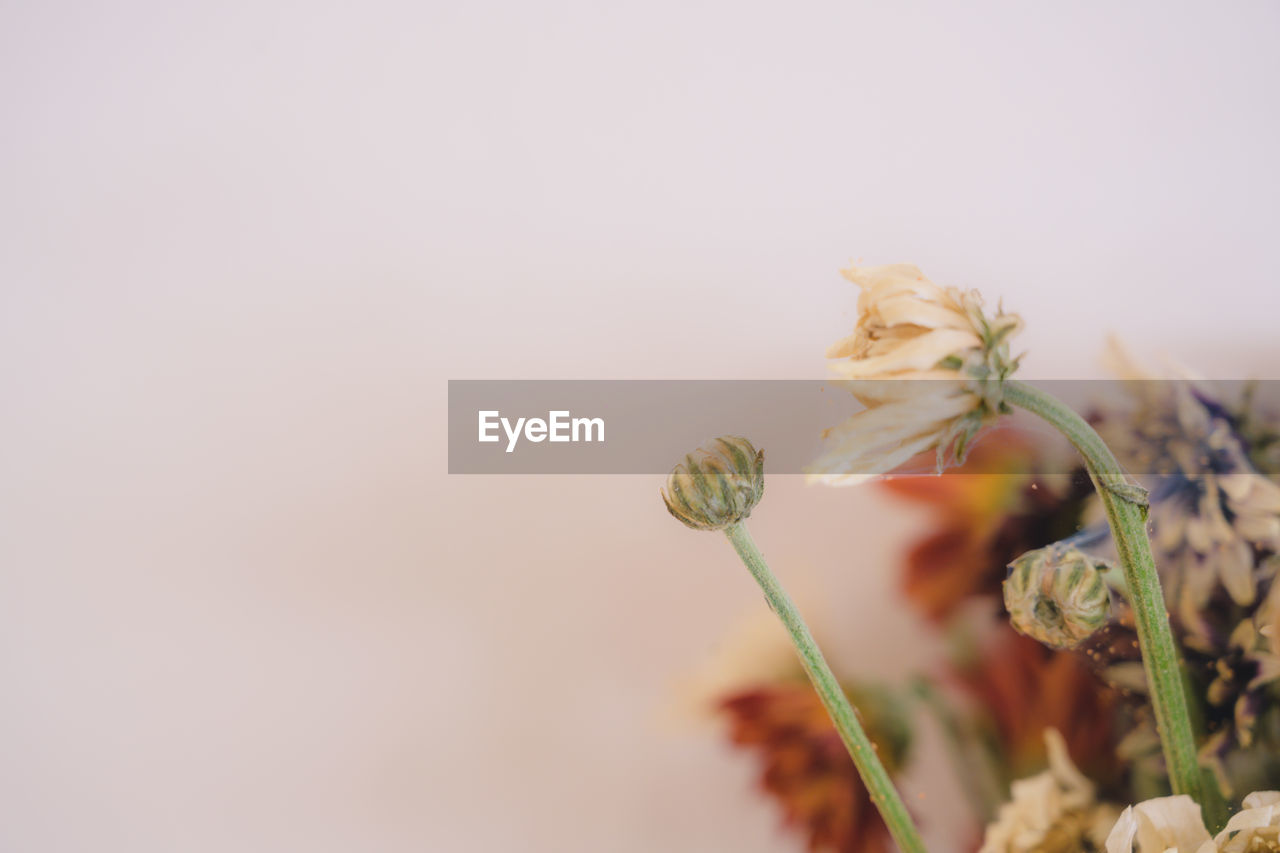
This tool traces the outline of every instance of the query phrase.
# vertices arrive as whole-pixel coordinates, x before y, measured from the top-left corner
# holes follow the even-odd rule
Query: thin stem
[[[860,723],[856,713],[823,656],[797,609],[770,569],[742,521],[724,528],[726,535],[762,589],[770,605],[790,634],[803,666],[855,764],[864,783],[895,841],[903,853],[925,853],[923,842],[888,774]]]
[[[1199,766],[1178,656],[1146,528],[1146,491],[1128,482],[1117,460],[1094,429],[1072,409],[1046,392],[1022,382],[1012,381],[1005,384],[1004,401],[1039,416],[1060,431],[1081,454],[1105,509],[1121,563],[1136,624],[1143,665],[1172,788],[1175,794],[1188,794],[1202,806],[1207,825],[1216,832],[1226,823],[1226,805],[1216,785],[1210,784]]]

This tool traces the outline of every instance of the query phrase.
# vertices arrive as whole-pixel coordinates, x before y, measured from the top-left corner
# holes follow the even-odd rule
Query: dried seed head
[[[1111,613],[1110,593],[1104,574],[1112,567],[1105,561],[1091,557],[1074,547],[1056,544],[1025,553],[1011,564],[1009,574],[1003,585],[1004,598],[1013,628],[1053,648],[1073,648],[1108,623]]]
[[[662,494],[669,513],[691,528],[701,530],[723,529],[748,517],[764,491],[763,451],[757,451],[749,441],[742,437],[727,436],[721,437],[691,453],[672,470]]]

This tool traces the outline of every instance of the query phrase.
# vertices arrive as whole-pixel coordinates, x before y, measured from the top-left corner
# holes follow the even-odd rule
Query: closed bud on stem
[[[1008,576],[1003,585],[1004,600],[1013,626],[1017,631],[1053,648],[1065,649],[1076,646],[1105,625],[1111,616],[1110,592],[1104,574],[1112,568],[1107,561],[1094,558],[1071,546],[1055,544],[1047,547],[1027,552],[1010,564]]]
[[[734,436],[721,437],[689,454],[670,474],[662,496],[669,512],[690,528],[701,530],[719,530],[746,519],[760,499],[764,490],[763,451],[757,451],[747,439]]]

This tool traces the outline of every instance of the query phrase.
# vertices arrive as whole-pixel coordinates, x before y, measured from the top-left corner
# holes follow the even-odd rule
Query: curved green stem
[[[1023,382],[1009,381],[1004,387],[1004,401],[1039,416],[1060,431],[1081,454],[1104,507],[1118,552],[1135,620],[1147,683],[1173,792],[1190,795],[1203,809],[1207,825],[1215,832],[1226,823],[1226,805],[1216,785],[1210,783],[1199,766],[1178,656],[1146,528],[1147,506],[1145,490],[1129,482],[1115,457],[1096,432],[1081,416],[1053,396]]]
[[[746,528],[745,522],[740,521],[725,528],[726,535],[762,589],[770,605],[790,634],[803,666],[856,766],[863,781],[897,845],[905,853],[925,853],[923,842],[885,768],[876,753],[844,691],[839,684],[795,606],[770,569]]]

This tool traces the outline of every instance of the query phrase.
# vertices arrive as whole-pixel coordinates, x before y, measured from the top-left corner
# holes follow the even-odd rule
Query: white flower
[[[851,393],[867,408],[827,434],[833,446],[811,469],[817,480],[844,486],[891,470],[920,452],[937,449],[939,469],[946,463],[948,452],[961,462],[969,440],[980,427],[1000,413],[1000,384],[1017,366],[1009,354],[1008,338],[1021,326],[1017,316],[998,312],[992,320],[985,315],[978,292],[936,285],[911,264],[845,269],[843,275],[862,289],[858,302],[859,318],[853,334],[830,347],[826,356],[838,360],[831,369],[846,380]],[[917,384],[913,380],[935,380]]]
[[[1251,794],[1244,799],[1242,811],[1232,817],[1223,831],[1215,839],[1217,853],[1263,853],[1267,851],[1280,851],[1280,792],[1266,791]]]
[[[1266,791],[1251,794],[1243,800],[1243,809],[1231,818],[1223,831],[1211,838],[1203,823],[1200,808],[1191,798],[1183,795],[1152,799],[1127,808],[1121,815],[1106,841],[1107,853],[1242,853],[1280,853],[1280,792]]]
[[[1011,787],[1011,800],[1001,807],[995,821],[987,827],[980,853],[1077,853],[1082,850],[1099,849],[1103,835],[1115,819],[1116,808],[1096,801],[1094,786],[1072,763],[1062,736],[1056,730],[1046,729],[1045,736],[1049,759],[1049,768],[1038,775],[1014,782]]]
[[[1125,809],[1108,836],[1106,843],[1107,853],[1164,853],[1212,853],[1216,848],[1204,826],[1199,805],[1187,795],[1179,795],[1148,800]]]

